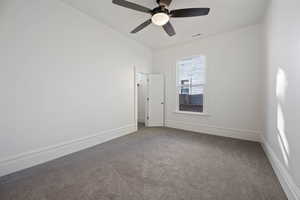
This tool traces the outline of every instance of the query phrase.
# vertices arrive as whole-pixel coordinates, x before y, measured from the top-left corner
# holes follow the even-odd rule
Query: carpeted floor
[[[0,200],[6,200],[286,200],[284,193],[259,143],[238,140],[166,128],[142,128],[137,132],[114,140],[74,154],[4,177],[0,178]]]

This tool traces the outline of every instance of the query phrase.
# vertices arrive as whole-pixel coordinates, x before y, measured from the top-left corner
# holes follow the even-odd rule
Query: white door
[[[147,103],[148,101],[147,110],[147,115],[146,126],[150,127],[157,126],[164,126],[164,78],[162,74],[148,74],[147,80],[148,90],[148,94]]]

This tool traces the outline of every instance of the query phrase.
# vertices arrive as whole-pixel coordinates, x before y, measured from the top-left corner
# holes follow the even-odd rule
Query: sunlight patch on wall
[[[289,158],[290,150],[288,141],[286,135],[286,124],[282,107],[283,102],[284,103],[286,91],[288,84],[286,75],[283,69],[279,68],[277,72],[276,81],[276,86],[277,106],[277,127],[278,133],[277,137],[281,150],[284,161],[287,167],[289,164]]]
[[[287,85],[288,85],[286,75],[284,71],[282,70],[284,69],[279,68],[277,72],[276,83],[276,93],[277,99],[281,101],[280,103],[283,103],[285,96]]]
[[[278,103],[277,112],[277,127],[278,131],[277,138],[280,145],[281,151],[286,165],[287,167],[289,163],[288,160],[290,152],[289,145],[286,135],[285,130],[285,122],[284,117],[281,106]]]

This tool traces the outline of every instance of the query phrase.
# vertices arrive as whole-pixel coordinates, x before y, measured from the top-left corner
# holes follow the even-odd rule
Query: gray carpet
[[[74,154],[4,177],[0,178],[0,200],[6,200],[286,200],[284,193],[259,143],[238,140],[166,128],[141,128],[138,132],[114,140]]]

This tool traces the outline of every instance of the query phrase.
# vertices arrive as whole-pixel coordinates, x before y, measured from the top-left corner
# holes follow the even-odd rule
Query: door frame
[[[165,126],[166,122],[165,123],[166,117],[166,96],[165,98],[166,92],[166,79],[164,74],[160,73],[150,73],[138,71],[136,67],[134,65],[133,69],[134,81],[134,120],[136,128],[137,131],[138,129],[138,92],[137,79],[137,75],[138,73],[146,75],[148,80],[148,75],[151,74],[161,74],[163,77],[163,85],[164,83],[163,94],[164,105],[163,114],[163,127]],[[145,125],[147,128],[148,124],[147,120],[148,112],[148,102],[146,99],[145,106]],[[147,99],[149,95],[148,92],[148,83],[147,85],[147,92],[146,90],[147,97]],[[148,82],[147,80],[146,82]]]
[[[138,129],[138,92],[137,79],[137,75],[138,73],[146,75],[148,80],[148,75],[151,74],[161,74],[163,77],[163,85],[164,83],[163,94],[164,105],[163,114],[163,127],[165,126],[165,122],[166,114],[165,116],[166,110],[165,112],[166,106],[166,97],[165,99],[166,91],[166,84],[165,75],[160,73],[149,73],[140,71],[139,72],[135,66],[133,67],[134,83],[134,121],[136,128],[137,131]],[[148,102],[146,99],[145,106],[145,125],[147,128],[148,124],[147,118],[148,114]],[[147,85],[147,92],[146,90],[147,97],[147,99],[149,95],[148,92],[148,83]]]
[[[134,68],[133,70],[134,74],[134,120],[136,128],[137,131],[138,127],[138,93],[137,78],[137,74],[143,74],[147,76],[149,76],[147,75],[151,73],[142,72],[138,71],[134,65],[133,69]],[[147,126],[147,122],[146,119],[147,121],[148,109],[148,103],[146,100],[145,105],[145,126]],[[147,97],[148,95],[148,90],[147,92]]]

